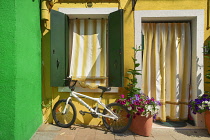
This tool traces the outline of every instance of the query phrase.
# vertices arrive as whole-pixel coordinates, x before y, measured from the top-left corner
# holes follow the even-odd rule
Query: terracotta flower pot
[[[132,121],[131,127],[130,125],[130,130],[135,133],[143,136],[150,136],[151,134],[153,120],[153,116],[150,115],[149,117],[143,116],[139,116],[141,115],[137,116],[136,115],[136,119],[135,117]]]
[[[210,111],[206,111],[205,114],[205,121],[206,127],[208,131],[209,135],[210,133]]]

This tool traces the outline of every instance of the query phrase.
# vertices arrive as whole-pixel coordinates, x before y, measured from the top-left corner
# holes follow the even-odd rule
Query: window
[[[107,53],[107,19],[100,19],[96,18],[98,19],[74,19],[70,20],[70,26],[69,31],[70,37],[69,42],[71,50],[69,51],[71,52],[70,59],[71,60],[70,65],[69,77],[73,77],[71,78],[76,79],[83,82],[79,82],[82,87],[87,87],[93,89],[97,88],[98,85],[105,86],[107,85],[107,75],[106,71]]]
[[[56,87],[57,87],[65,86],[65,81],[64,79],[69,76],[69,62],[71,61],[69,58],[69,50],[72,50],[72,48],[69,48],[69,20],[70,22],[69,16],[63,13],[53,10],[51,10],[51,86]],[[108,17],[108,38],[107,65],[108,86],[117,87],[122,87],[124,83],[123,80],[123,68],[124,70],[123,63],[123,11],[121,8],[120,10],[110,13]]]

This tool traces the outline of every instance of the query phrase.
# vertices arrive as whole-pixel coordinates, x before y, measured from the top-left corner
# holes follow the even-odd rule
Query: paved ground
[[[129,131],[129,130],[121,134],[114,134],[110,132],[107,132],[105,128],[101,127],[92,126],[88,126],[74,125],[70,128],[63,128],[50,124],[43,124],[32,137],[31,140],[210,140],[210,136],[208,133],[206,129],[179,129],[159,128],[154,128],[152,129],[152,133],[150,137],[146,137],[137,135]]]

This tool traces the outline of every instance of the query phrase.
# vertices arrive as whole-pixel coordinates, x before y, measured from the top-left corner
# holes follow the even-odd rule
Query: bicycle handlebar
[[[68,85],[71,90],[74,90],[75,88],[75,86],[77,82],[77,80],[72,80],[72,78],[68,77],[66,78],[68,79],[63,79],[67,81],[66,84],[67,85]]]
[[[70,77],[66,77],[68,78],[63,80],[66,80],[66,85],[70,86],[69,87],[70,90],[71,88],[72,92],[75,88],[75,86],[78,80],[72,80],[72,78]],[[102,92],[101,97],[102,97],[104,92],[109,91],[111,91],[111,87],[107,87],[99,86],[97,87],[102,90]]]

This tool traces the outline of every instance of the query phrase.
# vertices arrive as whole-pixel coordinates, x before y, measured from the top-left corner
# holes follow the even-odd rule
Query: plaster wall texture
[[[1,8],[1,16],[0,31],[1,31],[0,46],[1,60],[2,60],[0,72],[1,79],[0,84],[1,97],[0,121],[1,119],[0,134],[0,139],[11,139],[19,140],[30,139],[33,134],[42,123],[41,102],[41,42],[40,19],[40,0],[30,0],[32,1],[24,0],[21,1],[13,0],[10,1],[1,1],[0,10]]]
[[[134,47],[134,41],[135,43],[134,34],[135,30],[134,23],[134,13],[132,10],[132,0],[121,0],[120,3],[115,2],[93,2],[93,8],[117,7],[124,10],[124,72],[124,76],[127,77],[126,71],[134,66],[130,62],[132,61],[131,56],[133,56],[133,52],[132,47]],[[47,105],[53,106],[57,100],[65,98],[70,94],[66,93],[62,93],[58,92],[58,89],[54,87],[50,87],[50,61],[49,57],[50,47],[49,41],[50,42],[49,32],[50,26],[50,15],[47,21],[41,25],[43,30],[42,34],[43,38],[42,43],[42,57],[43,63],[42,67],[43,77],[42,89],[43,93],[43,102]],[[210,14],[207,14],[207,0],[138,0],[135,7],[135,11],[140,10],[180,10],[199,9],[203,9],[205,14],[204,21],[206,28],[207,17]],[[64,0],[60,2],[56,2],[52,8],[53,9],[58,11],[59,8],[87,8],[86,4],[83,0],[79,0],[76,2],[71,2]],[[101,119],[92,119],[92,117],[88,115],[82,116],[78,113],[77,123],[83,123],[93,125],[100,124]],[[114,93],[108,94],[104,102],[108,103],[113,101],[118,98],[120,94],[127,93],[123,88],[120,88],[118,93]],[[53,122],[51,112],[49,107],[43,107],[44,121],[51,123]],[[204,29],[204,41],[210,34],[210,30]],[[96,93],[92,94],[88,93],[84,93],[91,96],[98,97],[100,93]],[[82,106],[76,102],[77,106],[77,110],[83,110]],[[89,101],[89,104],[93,106],[95,104]],[[125,79],[125,86],[127,81]]]
[[[66,92],[59,93],[57,87],[50,87],[50,60],[49,56],[50,52],[50,46],[49,41],[50,43],[50,34],[48,29],[50,29],[50,13],[48,16],[48,21],[42,22],[42,41],[42,61],[43,59],[42,66],[43,77],[42,88],[43,96],[42,100],[44,105],[42,109],[43,114],[44,122],[49,123],[53,123],[51,108],[59,99],[66,99],[69,95],[69,93],[64,93]],[[95,125],[99,125],[103,124],[101,119],[92,118],[92,116],[88,114],[84,116],[83,116],[79,114],[79,110],[84,110],[88,111],[82,105],[74,100],[75,105],[77,108],[77,116],[76,123],[78,124],[82,124],[82,123],[86,124]],[[70,3],[67,1],[63,1],[63,3],[55,3],[53,7],[53,9],[59,11],[58,8],[86,8],[86,2],[77,1],[79,2],[77,3]],[[118,4],[115,2],[105,2],[101,3],[99,2],[97,3],[93,3],[93,7],[96,8],[104,8],[108,7],[110,8],[114,7],[118,7]],[[114,100],[120,95],[117,93],[107,93],[104,97],[103,102],[107,104],[110,103],[114,102]],[[101,93],[83,93],[90,96],[95,97],[99,97]],[[94,106],[95,102],[85,99],[84,99],[89,105]]]
[[[15,82],[14,80],[16,71],[15,70],[15,48],[13,47],[15,44],[15,35],[14,31],[15,29],[15,25],[10,23],[15,23],[15,15],[13,14],[15,10],[15,5],[14,1],[1,1],[0,8],[1,13],[0,32],[0,58],[1,62],[0,75],[0,94],[1,92],[0,100],[1,104],[0,115],[0,123],[1,121],[0,130],[0,139],[13,139],[14,137],[14,128],[15,122],[10,120],[15,120],[15,111],[14,113],[15,105]]]

